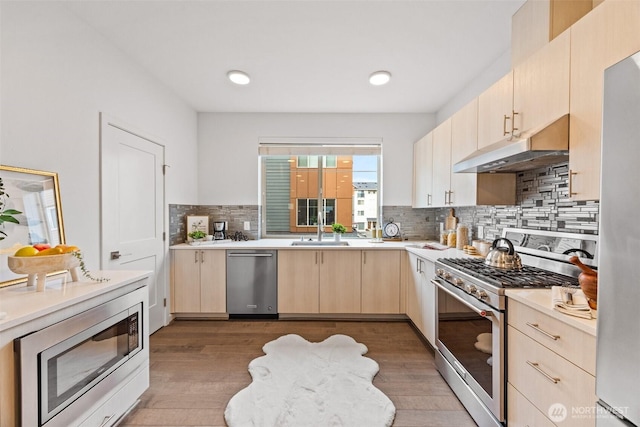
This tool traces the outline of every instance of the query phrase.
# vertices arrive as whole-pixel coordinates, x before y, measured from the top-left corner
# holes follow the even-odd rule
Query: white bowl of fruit
[[[28,274],[27,286],[37,285],[36,291],[44,291],[46,280],[46,275],[52,273],[57,272],[70,271],[73,281],[78,281],[78,269],[81,264],[81,258],[79,252],[79,248],[75,246],[59,245],[52,247],[46,244],[38,244],[31,246],[25,246],[17,250],[14,256],[8,256],[8,266],[11,271],[17,274]]]

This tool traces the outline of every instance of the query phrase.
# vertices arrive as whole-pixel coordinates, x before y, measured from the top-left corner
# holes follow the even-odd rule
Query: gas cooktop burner
[[[476,278],[490,283],[495,286],[504,288],[508,287],[515,288],[548,288],[552,286],[557,286],[580,287],[577,278],[560,274],[546,270],[531,266],[524,266],[518,270],[504,270],[486,265],[483,258],[444,258],[438,260],[443,264],[456,269]]]

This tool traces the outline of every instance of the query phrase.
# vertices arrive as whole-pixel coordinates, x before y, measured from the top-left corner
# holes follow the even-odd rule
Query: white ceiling
[[[354,1],[334,0],[260,1],[226,0],[123,1],[85,0],[66,3],[71,10],[170,88],[198,112],[419,112],[434,113],[505,52],[510,47],[511,17],[525,0],[418,0]],[[235,86],[226,79],[226,72],[232,69],[240,69],[250,74],[252,80],[249,86]],[[368,76],[375,70],[389,70],[393,79],[387,86],[375,87],[368,84]]]

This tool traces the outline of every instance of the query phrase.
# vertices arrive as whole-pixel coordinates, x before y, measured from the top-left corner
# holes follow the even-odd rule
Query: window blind
[[[382,151],[382,138],[296,138],[294,141],[287,138],[261,138],[259,144],[258,151],[259,155],[352,155],[381,155]]]

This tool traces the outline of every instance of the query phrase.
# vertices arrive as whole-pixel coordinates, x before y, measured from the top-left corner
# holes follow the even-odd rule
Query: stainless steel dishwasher
[[[277,318],[277,250],[227,250],[226,272],[227,308],[230,317],[242,317]]]

